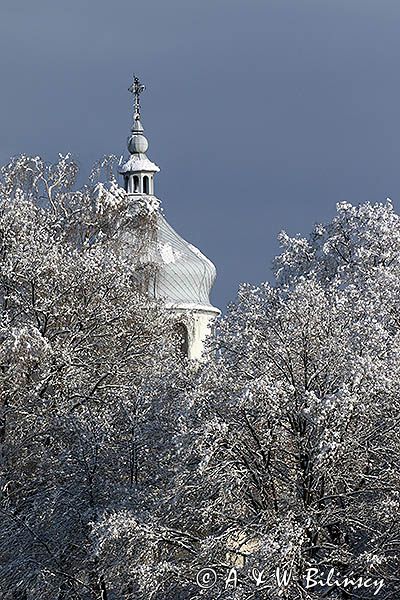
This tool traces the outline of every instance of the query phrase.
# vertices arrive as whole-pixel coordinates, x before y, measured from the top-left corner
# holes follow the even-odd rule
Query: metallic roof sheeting
[[[151,261],[155,263],[156,269],[148,290],[155,299],[162,299],[169,304],[176,305],[198,305],[213,308],[209,299],[209,295],[216,276],[216,271],[213,263],[196,248],[182,238],[168,223],[162,215],[158,212],[157,221],[156,239],[152,242]]]

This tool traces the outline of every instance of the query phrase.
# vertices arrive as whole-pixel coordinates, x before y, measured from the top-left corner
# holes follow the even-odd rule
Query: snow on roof
[[[136,153],[132,154],[125,164],[121,167],[119,172],[122,174],[130,172],[148,171],[151,172],[159,172],[160,170],[158,166],[147,158],[146,154],[142,153]]]

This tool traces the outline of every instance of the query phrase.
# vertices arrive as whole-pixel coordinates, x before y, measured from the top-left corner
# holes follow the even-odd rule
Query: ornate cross
[[[134,96],[134,120],[138,120],[140,117],[140,95],[146,88],[140,81],[138,77],[134,75],[133,79],[133,83],[131,85],[128,89]]]

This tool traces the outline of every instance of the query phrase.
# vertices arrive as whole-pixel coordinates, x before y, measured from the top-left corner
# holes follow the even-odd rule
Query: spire
[[[140,120],[140,112],[141,108],[140,101],[140,94],[145,90],[145,86],[140,81],[138,77],[134,74],[132,85],[127,89],[133,94],[134,100],[133,127],[131,128],[132,134],[128,140],[128,149],[131,154],[144,153],[148,150],[148,140],[143,134],[144,130]]]
[[[140,101],[140,94],[146,89],[145,85],[141,83],[138,77],[135,74],[133,77],[133,81],[131,85],[128,89],[134,96],[134,113],[133,118],[134,122],[136,121],[140,121],[140,108],[141,110]]]
[[[144,134],[144,129],[140,120],[141,113],[140,96],[145,89],[145,85],[141,83],[138,77],[134,74],[132,84],[128,89],[132,94],[134,99],[133,108],[133,124],[131,128],[131,133],[127,141],[128,150],[131,156],[125,164],[121,167],[120,172],[124,177],[124,185],[127,192],[131,194],[154,194],[154,183],[153,178],[155,173],[159,172],[159,167],[147,158],[146,154],[149,145],[148,141]]]

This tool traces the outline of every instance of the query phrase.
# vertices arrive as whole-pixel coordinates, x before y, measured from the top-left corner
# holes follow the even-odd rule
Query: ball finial
[[[131,154],[140,153],[145,153],[148,149],[148,142],[147,138],[143,135],[134,133],[133,135],[129,137],[128,142],[128,149]]]

